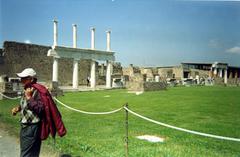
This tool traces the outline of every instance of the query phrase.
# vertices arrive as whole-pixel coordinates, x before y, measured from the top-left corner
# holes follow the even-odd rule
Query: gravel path
[[[3,157],[16,157],[20,156],[19,153],[20,155],[19,151],[20,153],[19,145],[19,141],[16,137],[10,136],[8,132],[2,128],[0,128],[0,156]]]
[[[14,136],[9,133],[4,125],[0,123],[0,157],[19,157],[20,155],[20,151],[19,138],[18,138]],[[59,153],[53,151],[53,150],[46,146],[42,143],[41,151],[40,156],[41,157],[59,157]]]

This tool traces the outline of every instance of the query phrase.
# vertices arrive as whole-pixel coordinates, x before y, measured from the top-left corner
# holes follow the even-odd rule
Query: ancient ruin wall
[[[175,78],[178,80],[181,80],[183,77],[183,70],[181,66],[175,66],[177,67],[173,67],[173,74],[175,74]]]
[[[51,68],[51,58],[47,58],[47,52],[50,48],[51,47],[36,45],[28,44],[13,42],[4,42],[4,46],[3,44],[5,56],[4,57],[4,66],[3,64],[4,71],[0,74],[6,74],[10,77],[16,77],[16,73],[21,71],[25,68],[30,67],[34,68],[37,72],[40,80],[43,81],[51,80],[51,75],[50,77],[49,72]]]
[[[159,76],[163,79],[169,78],[173,78],[173,71],[172,67],[168,68],[159,68],[158,71]]]
[[[6,41],[3,46],[4,50],[4,64],[0,64],[0,75],[6,74],[10,77],[16,77],[16,73],[21,71],[25,68],[30,67],[34,68],[37,72],[38,77],[39,81],[47,82],[51,82],[52,78],[52,68],[53,58],[47,56],[47,51],[51,48],[50,46],[46,46],[33,44],[27,44],[23,43]],[[58,74],[59,82],[60,85],[71,85],[72,83],[73,60],[60,58],[62,59],[59,59],[59,70]],[[90,72],[90,61],[88,60],[81,60],[79,63],[79,84],[84,84],[86,83],[86,79]]]
[[[190,76],[193,76],[191,77],[196,78],[196,77],[198,74],[199,78],[205,78],[205,79],[209,77],[209,71],[196,69],[190,69]]]

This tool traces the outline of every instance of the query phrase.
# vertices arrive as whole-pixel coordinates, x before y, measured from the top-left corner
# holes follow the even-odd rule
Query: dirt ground
[[[10,131],[8,131],[9,129],[7,126],[0,122],[0,157],[16,157],[20,156],[20,149],[19,142],[19,138],[13,135],[12,135]],[[56,152],[52,149],[48,147],[43,144],[41,150],[40,157],[58,157],[60,156],[58,152]]]

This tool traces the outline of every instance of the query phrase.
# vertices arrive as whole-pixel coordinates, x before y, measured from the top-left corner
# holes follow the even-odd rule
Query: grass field
[[[129,93],[125,90],[113,90],[90,92],[67,93],[62,97],[57,98],[69,106],[82,110],[97,112],[108,111],[119,108],[128,102],[130,109],[140,114],[155,120],[179,127],[202,132],[224,136],[240,138],[240,87],[219,87],[182,87],[170,88],[166,91],[150,92],[146,92],[141,95],[137,95]],[[227,141],[197,136],[163,127],[141,119],[130,114],[129,117],[129,157],[191,157],[195,156],[218,157],[240,157],[240,142]],[[62,106],[59,106],[63,119],[68,130],[68,134],[65,137],[56,139],[56,149],[64,153],[74,156],[93,157],[123,157],[125,154],[124,146],[125,126],[125,111],[121,111],[110,115],[88,115],[75,112],[68,109]],[[18,118],[10,116],[10,109],[18,102],[10,100],[0,100],[0,121],[10,124],[12,129],[15,134],[18,127]],[[141,140],[135,138],[137,135],[154,135],[165,138],[165,143],[151,143]],[[44,143],[52,145],[52,140],[50,139]]]

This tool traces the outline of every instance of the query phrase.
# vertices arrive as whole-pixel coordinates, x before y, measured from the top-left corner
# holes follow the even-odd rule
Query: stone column
[[[195,75],[197,76],[195,77],[197,81],[197,84],[200,84],[200,79],[199,75]]]
[[[54,82],[58,82],[58,58],[54,57],[53,60],[53,72],[52,81]]]
[[[77,48],[77,25],[75,24],[71,25],[73,26],[73,48]]]
[[[93,26],[91,29],[91,49],[93,49],[94,51],[95,47],[95,28]]]
[[[107,51],[111,51],[111,46],[110,37],[111,31],[109,29],[107,32],[106,30],[107,36]]]
[[[223,69],[219,69],[219,77],[222,78],[223,78]]]
[[[91,63],[91,79],[90,77],[91,81],[90,79],[91,87],[91,88],[95,88],[96,86],[96,62],[93,60]]]
[[[215,66],[214,71],[214,76],[217,77],[217,68]]]
[[[73,78],[72,87],[75,89],[79,88],[78,87],[78,60],[75,60],[74,58],[73,65]]]
[[[160,82],[160,76],[156,75],[158,76],[155,76],[155,82]]]
[[[54,31],[53,35],[54,33],[53,47],[57,46],[58,44],[57,45],[58,41],[58,28],[57,27],[58,21],[54,20],[53,19],[54,25]]]
[[[238,78],[238,71],[236,69],[235,73],[235,77],[233,78]]]
[[[109,61],[107,61],[107,63],[106,67],[107,65],[106,70],[106,88],[111,88],[111,69],[112,63]],[[106,34],[107,32],[107,51],[111,51],[110,42],[110,35],[111,31],[107,31]]]
[[[107,61],[107,65],[106,74],[106,88],[111,88],[111,66],[112,66],[111,62]]]
[[[228,73],[227,75],[227,69],[225,69],[224,72],[224,83],[227,84],[227,77]]]
[[[78,87],[78,61],[79,60],[75,59],[73,61],[73,74],[72,87],[75,89],[79,88]],[[77,48],[77,25],[75,24],[71,25],[73,26],[73,48]]]
[[[232,79],[232,75],[233,77],[232,72],[232,71],[229,70],[229,78]]]
[[[55,57],[53,59],[53,70],[52,81],[54,82],[58,82],[58,59],[59,58]],[[55,20],[53,20],[54,24],[53,39],[53,47],[57,46],[58,40],[58,30],[57,26],[58,22]]]

